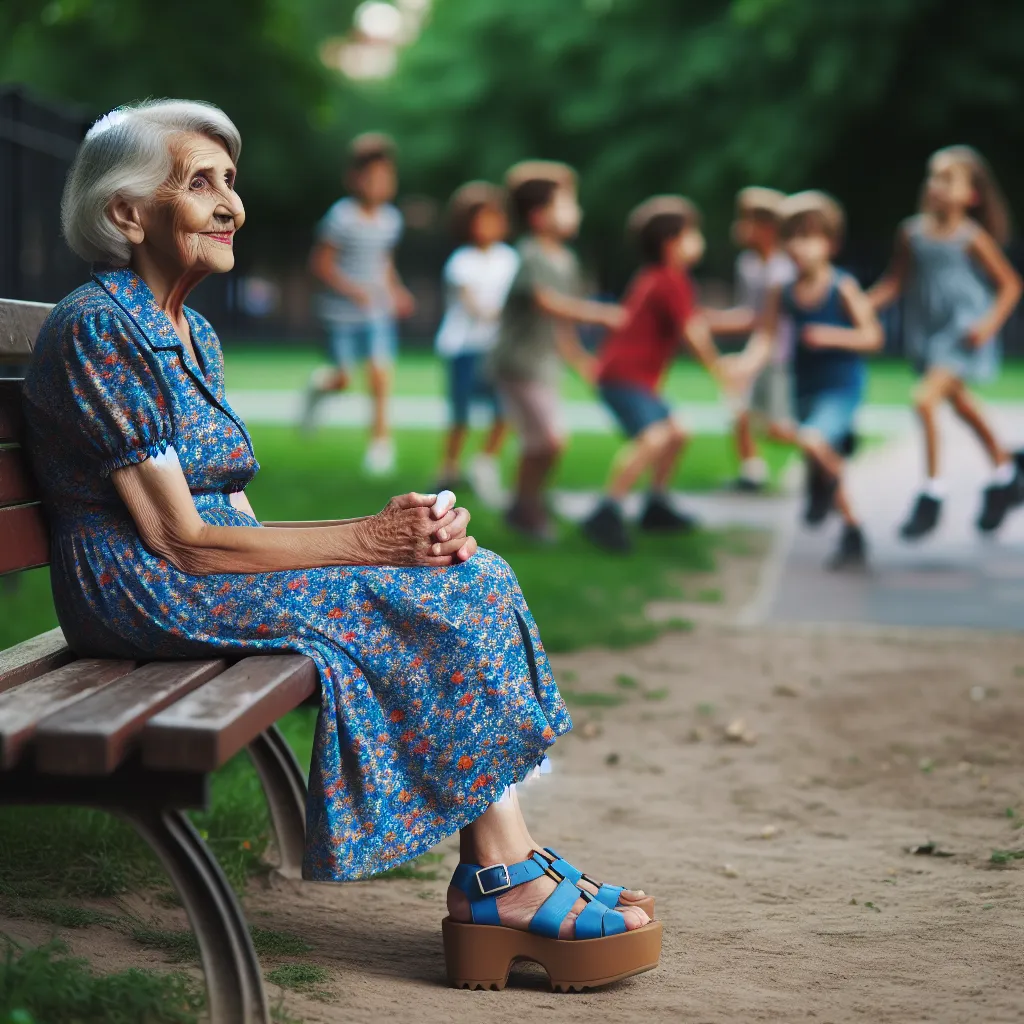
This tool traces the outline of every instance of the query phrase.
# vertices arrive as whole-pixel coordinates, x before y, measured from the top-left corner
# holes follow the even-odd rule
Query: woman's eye
[[[206,187],[206,179],[200,175],[193,178],[190,184],[190,189],[194,191],[199,191]]]

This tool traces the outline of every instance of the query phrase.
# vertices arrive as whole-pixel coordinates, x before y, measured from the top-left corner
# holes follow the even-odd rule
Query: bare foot
[[[547,876],[543,876],[519,886],[497,897],[498,914],[502,925],[526,931],[537,911],[556,887],[555,881]],[[447,904],[450,917],[457,922],[467,923],[472,920],[469,899],[465,894],[455,887],[448,887]],[[650,919],[642,909],[635,907],[622,907],[618,909],[624,916],[627,930],[639,929],[649,923]],[[576,918],[587,905],[581,897],[560,925],[559,938],[573,938]]]

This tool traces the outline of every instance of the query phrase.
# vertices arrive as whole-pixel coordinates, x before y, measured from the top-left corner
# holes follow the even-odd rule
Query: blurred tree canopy
[[[358,94],[320,64],[316,46],[326,36],[346,32],[357,0],[221,0],[217,3],[195,0],[158,3],[142,0],[4,0],[0,5],[0,80],[24,83],[46,97],[75,103],[95,117],[119,104],[147,97],[169,96],[208,100],[224,108],[240,128],[244,141],[238,186],[248,209],[247,245],[240,252],[283,250],[293,256],[295,247],[307,245],[312,223],[339,191],[340,162],[347,130],[364,106]]]
[[[580,169],[584,204],[592,233],[615,245],[628,207],[651,193],[680,190],[698,200],[708,215],[713,242],[723,238],[735,189],[754,182],[790,190],[813,186],[831,189],[848,204],[852,240],[888,238],[898,220],[912,211],[929,152],[950,142],[971,142],[989,157],[1023,217],[1024,175],[1016,158],[1024,138],[1024,4],[1007,0],[636,0],[438,0],[426,31],[405,56],[383,101],[402,144],[406,176],[427,191],[441,194],[474,175],[497,179],[508,164],[527,155],[563,159]]]
[[[215,101],[237,121],[245,140],[239,187],[250,211],[249,247],[293,254],[308,241],[311,224],[338,191],[339,161],[346,136],[369,127],[387,127],[399,137],[404,187],[443,198],[460,182],[476,176],[497,179],[509,164],[528,155],[565,159],[581,171],[589,242],[603,251],[621,253],[621,225],[628,208],[650,193],[682,190],[700,203],[708,216],[713,263],[729,256],[725,233],[735,189],[756,182],[789,190],[817,185],[834,191],[849,207],[852,257],[863,242],[887,242],[896,222],[912,210],[928,153],[953,141],[971,142],[990,158],[1020,216],[1024,219],[1024,171],[1016,158],[1024,142],[1024,6],[1019,0],[678,0],[436,0],[423,34],[404,52],[396,76],[384,83],[354,85],[320,65],[317,48],[326,37],[347,32],[358,0],[178,0],[173,5],[134,0],[4,0],[0,6],[0,80],[21,81],[52,98],[77,102],[94,114],[146,95],[179,95]]]

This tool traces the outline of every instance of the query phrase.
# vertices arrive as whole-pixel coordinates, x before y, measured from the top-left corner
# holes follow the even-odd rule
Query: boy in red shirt
[[[719,376],[719,356],[703,313],[697,307],[688,269],[701,260],[705,245],[696,206],[681,196],[657,196],[642,203],[629,217],[628,232],[638,243],[646,265],[635,276],[624,299],[627,316],[624,326],[611,333],[601,348],[597,378],[600,395],[632,442],[616,457],[603,501],[583,526],[584,536],[600,547],[617,552],[631,548],[621,509],[621,502],[645,472],[652,471],[651,487],[639,527],[646,530],[683,530],[693,528],[692,518],[674,511],[665,493],[688,438],[659,393],[667,369],[682,344],[712,373]]]

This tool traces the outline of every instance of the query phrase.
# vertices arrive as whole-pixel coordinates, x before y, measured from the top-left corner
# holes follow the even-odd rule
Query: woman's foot
[[[618,893],[618,898],[613,909],[621,909],[625,906],[636,906],[645,912],[650,919],[654,919],[654,899],[646,894],[644,890],[634,890],[622,888]],[[603,883],[593,881],[584,874],[576,882],[577,887],[593,895],[597,895]],[[534,850],[551,863],[555,861],[554,850],[537,848]]]
[[[516,887],[497,897],[497,907],[501,925],[525,931],[545,900],[553,893],[557,885],[553,878],[544,876]],[[459,923],[469,923],[472,919],[468,897],[454,886],[450,886],[447,895],[448,912],[452,920]],[[635,907],[618,907],[626,922],[627,932],[640,928],[650,923],[650,918],[642,909]],[[586,905],[586,900],[581,897],[563,921],[559,930],[559,938],[569,939],[573,937],[576,917],[581,913]]]

